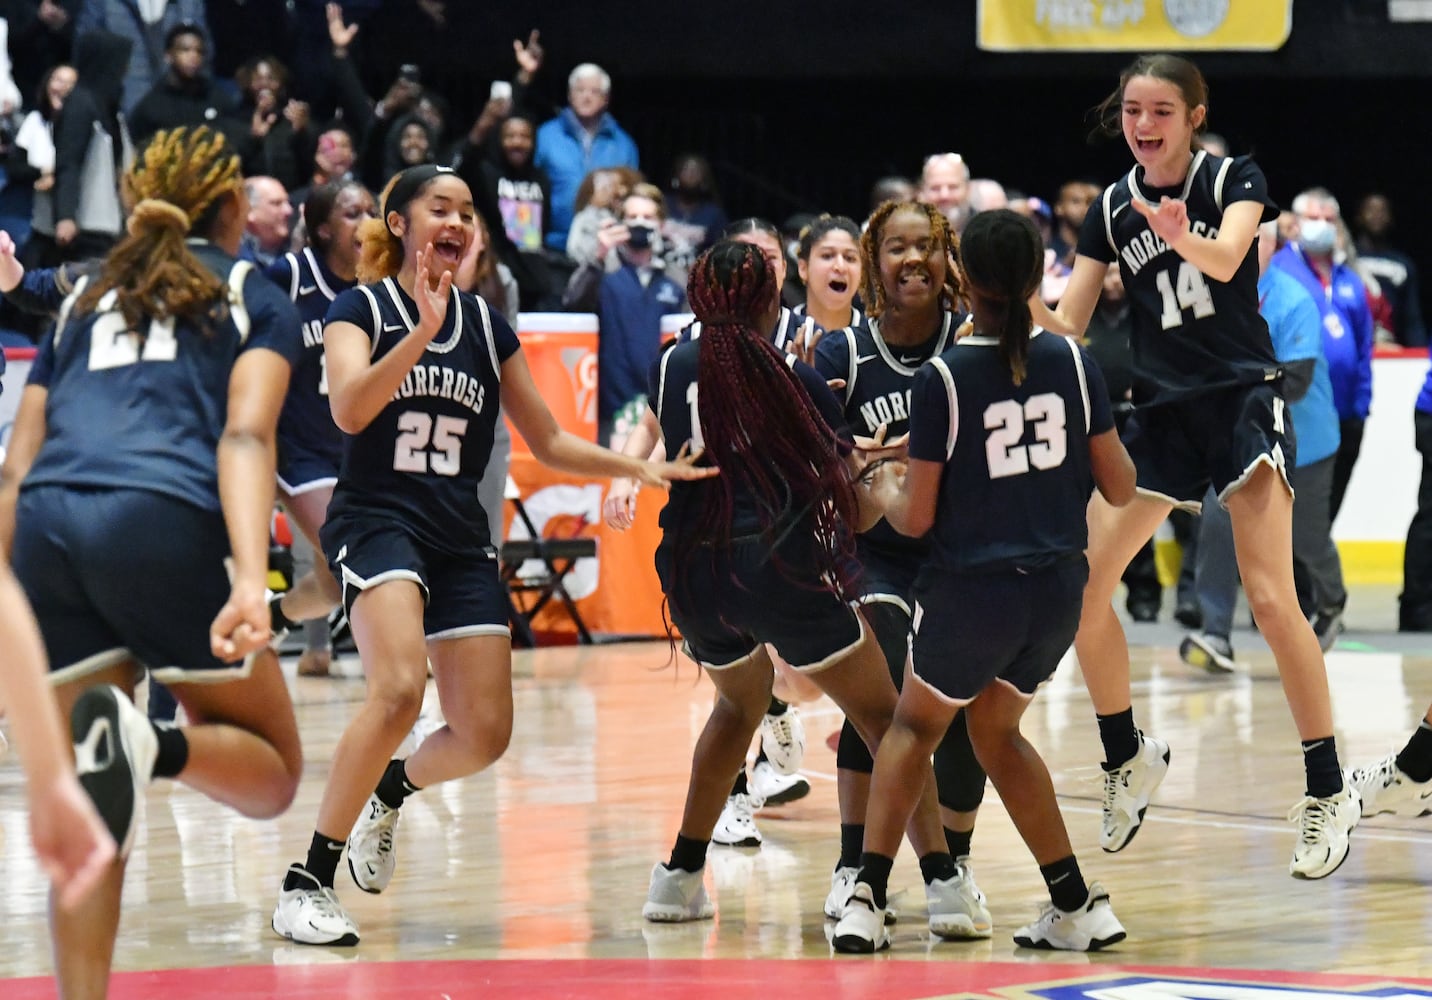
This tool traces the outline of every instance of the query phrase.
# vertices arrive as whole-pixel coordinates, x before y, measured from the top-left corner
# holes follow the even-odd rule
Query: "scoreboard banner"
[[[1000,52],[1055,52],[1219,50],[1270,51],[1279,49],[1289,37],[1292,20],[1292,0],[979,0],[977,11],[977,43],[980,50]]]

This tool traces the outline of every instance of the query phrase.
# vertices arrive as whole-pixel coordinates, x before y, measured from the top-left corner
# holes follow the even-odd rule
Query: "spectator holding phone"
[[[599,435],[602,442],[610,441],[618,415],[636,400],[638,416],[644,406],[647,373],[660,351],[661,317],[686,310],[683,288],[665,274],[661,255],[661,228],[665,218],[662,190],[648,183],[637,184],[621,203],[619,219],[604,226],[597,235],[604,252],[619,258],[618,268],[602,277],[598,294],[600,326],[598,355]]]

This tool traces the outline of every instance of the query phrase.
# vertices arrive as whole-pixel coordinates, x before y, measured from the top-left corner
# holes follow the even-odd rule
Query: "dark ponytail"
[[[968,291],[973,301],[976,325],[997,326],[1000,354],[1015,384],[1021,384],[1025,376],[1030,334],[1034,323],[1027,299],[1039,288],[1043,273],[1044,251],[1040,234],[1031,220],[1010,210],[1002,209],[976,213],[962,233],[957,253]],[[981,334],[993,334],[992,329],[980,329]]]

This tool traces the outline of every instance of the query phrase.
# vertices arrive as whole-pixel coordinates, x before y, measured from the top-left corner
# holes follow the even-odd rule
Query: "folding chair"
[[[530,538],[503,542],[500,549],[500,573],[507,595],[514,640],[518,644],[529,648],[536,647],[531,621],[554,597],[561,603],[575,626],[580,644],[593,644],[593,639],[573,599],[565,587],[564,579],[580,559],[596,557],[597,541],[588,537],[550,538],[542,536],[526,510],[520,492],[510,475],[506,482],[504,497],[526,529]],[[544,568],[539,574],[523,574],[524,563],[539,560]],[[530,604],[516,597],[520,595],[536,595]]]

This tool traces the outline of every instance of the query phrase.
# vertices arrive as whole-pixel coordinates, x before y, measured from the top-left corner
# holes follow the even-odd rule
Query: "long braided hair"
[[[848,570],[857,505],[853,482],[837,446],[836,433],[827,426],[786,358],[756,326],[779,295],[772,269],[756,246],[724,239],[703,253],[693,265],[688,284],[688,299],[702,327],[698,359],[698,417],[705,449],[722,472],[703,492],[694,544],[705,539],[721,550],[729,546],[737,490],[755,497],[763,536],[770,542],[773,560],[793,582],[820,580],[819,587],[843,594],[852,587]],[[783,567],[775,552],[786,531],[806,529],[813,522],[815,566]]]
[[[74,308],[76,316],[92,312],[107,292],[115,292],[116,306],[130,328],[143,334],[146,319],[167,318],[188,320],[207,332],[227,313],[226,284],[195,257],[185,240],[191,232],[206,235],[216,220],[224,196],[237,193],[242,185],[239,156],[226,146],[223,135],[202,126],[189,130],[182,128],[158,132],[122,180],[126,202],[133,205],[127,227],[128,231],[107,256],[98,278],[83,291]]]
[[[869,316],[879,318],[885,310],[887,301],[880,273],[879,250],[885,224],[895,212],[907,209],[925,215],[929,221],[931,235],[937,237],[944,249],[947,265],[942,291],[942,308],[953,310],[960,308],[964,295],[956,262],[958,238],[952,231],[944,214],[935,206],[920,202],[891,200],[883,203],[872,213],[865,232],[860,239],[862,262],[862,298]]]

